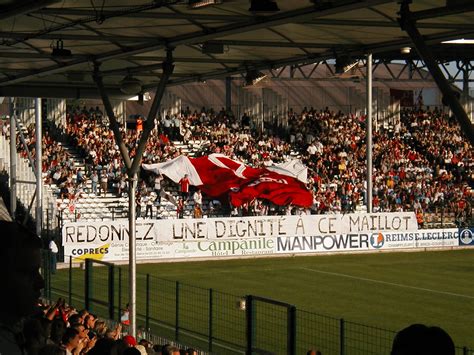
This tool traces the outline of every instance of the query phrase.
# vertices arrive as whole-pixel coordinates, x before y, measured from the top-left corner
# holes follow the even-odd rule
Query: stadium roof
[[[86,97],[98,95],[92,77],[95,63],[100,63],[105,85],[111,96],[118,96],[121,81],[128,76],[139,79],[147,90],[158,84],[167,48],[172,48],[175,68],[169,84],[176,84],[246,73],[250,70],[261,70],[295,64],[316,62],[332,58],[342,58],[346,61],[362,57],[370,51],[377,58],[391,60],[404,58],[399,49],[413,46],[410,37],[401,29],[397,19],[401,4],[393,0],[258,0],[251,6],[274,2],[279,11],[248,11],[252,4],[247,0],[213,0],[219,4],[193,9],[196,0],[0,0],[0,96]],[[410,9],[425,42],[431,46],[438,60],[473,60],[473,45],[463,46],[461,51],[441,41],[474,37],[474,0],[414,0]],[[417,55],[414,50],[409,54],[412,58]]]

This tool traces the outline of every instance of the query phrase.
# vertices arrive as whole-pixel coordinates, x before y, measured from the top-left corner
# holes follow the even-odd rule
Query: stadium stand
[[[287,127],[270,126],[262,133],[258,132],[249,117],[245,115],[240,119],[223,109],[217,112],[203,108],[192,112],[189,108],[170,116],[166,115],[155,122],[158,129],[153,130],[143,159],[144,163],[162,162],[180,155],[197,156],[220,153],[254,166],[269,166],[293,158],[300,158],[309,169],[308,188],[314,192],[314,204],[310,211],[290,210],[258,201],[251,205],[232,211],[233,215],[352,212],[365,210],[365,116],[338,111],[309,109],[305,108],[299,113],[289,110]],[[374,134],[374,212],[409,211],[421,212],[424,228],[439,225],[461,225],[472,217],[473,152],[453,119],[437,110],[415,109],[401,112],[401,122],[398,127],[380,128]],[[49,121],[43,140],[45,155],[43,163],[43,177],[57,197],[62,220],[102,220],[125,217],[127,213],[127,180],[119,150],[107,125],[107,120],[99,108],[69,107],[66,127],[58,127]],[[137,217],[172,218],[176,216],[177,186],[166,178],[160,199],[153,190],[154,176],[143,173],[138,191]],[[231,207],[215,210],[220,202],[204,197],[203,214],[226,215],[231,214]],[[121,128],[124,139],[132,154],[142,130]],[[26,129],[28,144],[34,155],[34,125]],[[195,208],[192,197],[185,205],[184,218],[191,217]],[[17,137],[17,146],[22,157],[27,156]]]

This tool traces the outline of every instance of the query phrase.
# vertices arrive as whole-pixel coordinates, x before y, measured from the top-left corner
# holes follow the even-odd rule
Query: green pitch
[[[424,252],[330,255],[305,257],[256,259],[139,265],[138,271],[207,288],[212,288],[239,295],[252,294],[271,298],[292,304],[301,309],[391,330],[397,330],[415,322],[440,326],[449,332],[457,345],[474,346],[474,339],[471,325],[474,314],[474,250]]]
[[[329,255],[302,257],[230,260],[138,265],[139,275],[137,289],[139,314],[144,312],[144,296],[145,278],[141,275],[147,273],[157,277],[180,282],[183,286],[180,294],[190,305],[181,308],[180,316],[186,318],[186,311],[193,320],[189,323],[202,322],[202,328],[207,322],[207,308],[200,312],[195,309],[201,309],[199,297],[205,305],[208,299],[197,290],[209,288],[238,296],[250,294],[269,298],[295,305],[298,309],[366,325],[395,331],[413,323],[441,326],[450,334],[458,347],[465,346],[474,348],[472,321],[474,314],[474,249],[461,250],[421,252]],[[175,291],[173,281],[152,288],[151,314],[154,308],[174,308],[174,302],[171,297]],[[127,270],[122,268],[123,286],[123,304],[126,298]],[[77,275],[73,277],[76,289],[80,289],[83,279],[77,270]],[[106,273],[95,267],[96,279],[105,281]],[[174,313],[164,320],[172,325]],[[57,284],[65,281],[63,276],[56,276]],[[241,338],[245,335],[236,332],[234,337]],[[195,285],[195,289],[183,285]],[[154,303],[155,298],[161,301]],[[219,328],[225,327],[223,322]]]

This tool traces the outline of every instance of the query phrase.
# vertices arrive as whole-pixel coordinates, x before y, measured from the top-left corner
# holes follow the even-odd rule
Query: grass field
[[[398,330],[412,323],[422,323],[441,326],[453,337],[456,345],[474,348],[472,332],[472,319],[474,315],[474,250],[454,250],[425,252],[327,255],[305,257],[249,259],[138,265],[138,273],[151,275],[199,287],[195,290],[191,287],[182,290],[192,305],[184,307],[181,312],[193,313],[189,318],[196,318],[189,322],[207,322],[206,309],[199,313],[192,304],[199,305],[199,297],[206,305],[206,296],[198,292],[199,288],[209,288],[238,296],[251,294],[266,297],[295,305],[298,310],[303,310],[389,330]],[[151,287],[152,295],[151,307],[174,308],[174,300],[171,296],[174,292],[174,283],[170,282],[166,287],[163,283],[155,288]],[[144,312],[144,276],[139,276],[138,281],[138,312]],[[80,289],[82,280],[78,270],[74,277],[74,289]],[[98,285],[105,282],[106,274],[104,270],[96,273]],[[53,285],[65,282],[64,271],[53,280]],[[244,336],[236,329],[228,329],[238,338]],[[164,321],[173,325],[173,313]],[[127,297],[126,285],[123,285],[123,300]],[[123,271],[123,284],[126,284],[126,267]],[[161,299],[160,304],[153,305],[154,298]],[[241,318],[235,327],[243,326]]]

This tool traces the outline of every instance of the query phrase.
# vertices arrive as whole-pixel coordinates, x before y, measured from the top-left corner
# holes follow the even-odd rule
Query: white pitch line
[[[300,269],[318,273],[331,275],[349,278],[354,279],[371,282],[389,285],[398,287],[407,288],[435,293],[453,296],[471,299],[474,299],[474,296],[460,294],[443,291],[433,290],[431,289],[412,286],[383,281],[360,277],[340,273],[330,272],[302,267]]]

